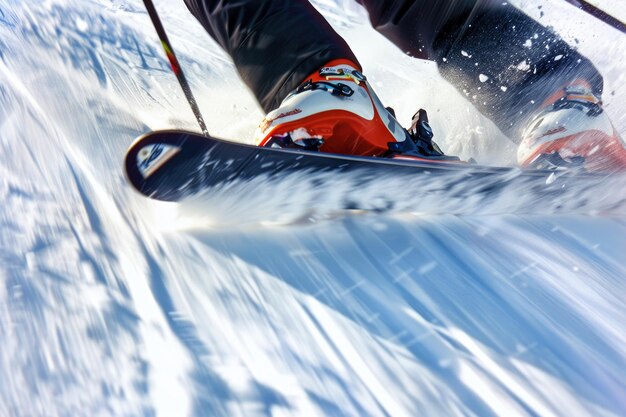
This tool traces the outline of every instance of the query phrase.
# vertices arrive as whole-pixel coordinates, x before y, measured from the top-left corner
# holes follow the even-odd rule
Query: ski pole
[[[583,11],[593,16],[612,27],[626,34],[626,24],[615,17],[611,15],[597,7],[591,4],[585,0],[564,0],[571,4]]]
[[[202,132],[206,136],[210,136],[207,128],[191,90],[171,44],[168,39],[167,35],[155,8],[152,0],[143,0],[147,11],[159,37],[164,50],[170,63],[172,71],[174,72],[189,104],[194,114]]]

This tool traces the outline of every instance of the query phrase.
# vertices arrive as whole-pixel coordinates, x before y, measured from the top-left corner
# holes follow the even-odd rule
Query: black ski
[[[141,137],[129,148],[125,161],[126,174],[131,184],[145,196],[162,201],[181,201],[201,193],[209,194],[219,187],[259,180],[268,199],[272,198],[271,191],[273,185],[285,180],[291,175],[297,175],[305,181],[314,182],[318,191],[330,190],[341,181],[350,180],[353,192],[372,184],[386,189],[385,193],[392,196],[399,190],[388,187],[411,187],[415,195],[435,196],[443,202],[458,201],[461,206],[466,199],[476,205],[479,200],[486,204],[502,198],[516,203],[523,200],[524,210],[532,212],[551,207],[550,212],[585,211],[595,204],[596,199],[589,199],[606,180],[605,176],[580,173],[484,166],[445,161],[425,161],[340,155],[317,152],[252,146],[218,139],[184,131],[155,131]],[[370,209],[346,202],[346,209]]]

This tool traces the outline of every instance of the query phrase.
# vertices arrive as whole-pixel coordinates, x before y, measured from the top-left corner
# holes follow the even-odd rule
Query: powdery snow
[[[608,210],[591,215],[554,216],[543,206],[532,216],[493,211],[496,207],[512,209],[522,196],[512,195],[485,215],[471,200],[439,203],[434,195],[418,200],[409,187],[386,182],[379,187],[354,191],[349,184],[316,195],[306,191],[307,177],[294,184],[248,184],[182,205],[152,202],[133,192],[123,177],[121,160],[128,145],[139,133],[158,128],[197,129],[140,1],[62,0],[27,2],[10,0],[0,3],[0,340],[0,416],[404,416],[426,415],[625,416],[626,321],[625,282],[626,213]],[[354,48],[385,104],[395,107],[399,120],[407,122],[416,108],[427,108],[439,142],[449,153],[477,157],[481,162],[510,161],[516,150],[455,91],[440,79],[433,64],[409,58],[369,28],[364,11],[349,0],[320,0],[315,3]],[[248,142],[262,115],[230,63],[178,0],[156,2],[212,134]],[[552,24],[598,64],[606,78],[606,106],[620,132],[626,132],[625,89],[624,38],[566,5],[522,0],[516,3],[538,16],[537,4],[543,4],[544,24]],[[393,200],[401,209],[384,215],[336,213],[331,203],[349,192],[375,206]],[[467,208],[457,216],[415,212],[410,204],[421,203],[445,213],[446,207]],[[620,202],[620,188],[600,193]],[[245,199],[247,187],[268,198]]]

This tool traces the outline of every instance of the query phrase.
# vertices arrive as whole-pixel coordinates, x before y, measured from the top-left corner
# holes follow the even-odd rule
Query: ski
[[[443,202],[458,201],[461,206],[467,201],[488,203],[499,199],[511,201],[541,210],[549,206],[558,212],[594,210],[590,193],[597,193],[597,186],[606,182],[606,176],[582,173],[486,166],[455,162],[351,156],[308,151],[253,146],[219,139],[185,131],[168,130],[151,132],[140,137],[130,146],[125,159],[126,176],[136,190],[149,198],[164,201],[179,202],[200,194],[210,194],[216,190],[235,184],[245,184],[258,179],[266,193],[275,185],[292,177],[294,183],[314,182],[318,192],[331,192],[336,184],[349,179],[353,191],[373,185],[377,188],[390,188],[384,192],[392,196],[402,188],[411,187],[415,195],[435,196]],[[346,201],[345,209],[368,210],[367,204],[361,205]]]

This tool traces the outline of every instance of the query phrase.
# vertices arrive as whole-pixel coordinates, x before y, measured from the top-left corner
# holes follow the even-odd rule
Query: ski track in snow
[[[331,202],[350,190],[366,201],[394,200],[394,193],[339,188],[330,196],[290,192],[299,185],[246,185],[285,197],[280,208],[275,199],[239,201],[243,188],[221,190],[218,198],[175,205],[148,201],[132,191],[123,178],[121,160],[131,139],[150,129],[173,127],[197,130],[140,2],[113,0],[1,0],[0,5],[0,199],[0,417],[31,416],[626,416],[626,280],[626,215],[614,210],[610,216],[551,215],[549,210],[527,215],[480,213],[475,207],[461,216],[431,214],[438,211],[410,213],[412,200],[398,190],[394,203],[402,208],[393,213],[336,215]],[[385,102],[395,107],[401,120],[408,120],[416,107],[427,107],[442,147],[464,157],[482,155],[481,162],[510,161],[515,148],[437,76],[432,64],[407,58],[369,28],[359,7],[349,0],[319,0],[315,3],[354,47]],[[177,0],[156,2],[213,134],[241,140],[250,136],[262,114],[227,60]],[[566,5],[536,0],[515,2],[552,25],[596,62],[607,79],[606,105],[621,133],[626,132],[624,67],[625,39],[597,22],[590,31],[579,24],[590,20]],[[416,72],[424,75],[418,86],[406,88]],[[622,189],[602,192],[619,202]],[[189,225],[210,218],[211,223],[200,228]],[[568,12],[567,21],[554,18]]]

